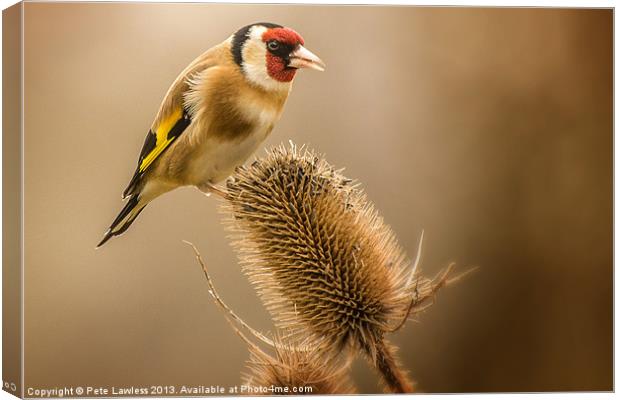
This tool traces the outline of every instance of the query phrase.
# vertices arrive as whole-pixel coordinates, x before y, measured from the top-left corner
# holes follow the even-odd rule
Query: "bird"
[[[163,194],[182,186],[193,186],[206,194],[224,194],[215,185],[230,176],[236,167],[242,165],[268,136],[281,116],[297,71],[303,68],[325,71],[325,64],[319,57],[306,48],[303,37],[291,28],[272,23],[260,22],[242,27],[222,42],[207,50],[191,62],[172,83],[163,99],[144,141],[135,171],[121,197],[127,202],[95,248],[101,247],[111,238],[125,232],[149,203]]]

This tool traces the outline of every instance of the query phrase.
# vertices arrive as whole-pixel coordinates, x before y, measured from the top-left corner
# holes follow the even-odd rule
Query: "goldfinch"
[[[206,51],[187,66],[174,81],[164,98],[144,142],[135,172],[122,196],[128,201],[96,247],[102,246],[112,237],[124,233],[147,205],[158,196],[182,186],[194,186],[205,193],[219,192],[214,185],[227,177],[252,154],[270,133],[281,115],[297,70],[303,67],[323,71],[325,66],[321,59],[305,48],[303,38],[292,29],[271,23],[255,23],[240,29],[223,42]]]

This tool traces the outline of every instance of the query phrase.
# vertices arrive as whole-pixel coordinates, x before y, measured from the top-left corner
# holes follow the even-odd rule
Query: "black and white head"
[[[269,23],[255,23],[239,29],[232,37],[231,48],[234,60],[242,70],[248,80],[255,84],[260,86],[267,90],[289,90],[292,81],[298,69],[307,68],[323,71],[325,66],[321,59],[304,47],[304,39],[294,30],[280,25]]]

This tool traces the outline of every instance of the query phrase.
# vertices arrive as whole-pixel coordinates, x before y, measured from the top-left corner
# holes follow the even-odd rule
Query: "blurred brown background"
[[[401,348],[401,357],[423,392],[612,390],[612,10],[598,10],[164,4],[26,4],[25,13],[25,214],[25,387],[52,387],[68,385],[238,385],[248,353],[211,300],[202,274],[183,238],[194,242],[208,260],[215,283],[225,300],[256,329],[271,330],[271,321],[237,264],[217,211],[218,201],[189,188],[169,193],[148,207],[128,232],[96,252],[93,248],[121,207],[120,193],[131,176],[147,129],[169,84],[192,59],[249,22],[270,21],[293,27],[328,65],[327,72],[302,71],[298,76],[285,113],[265,146],[293,140],[325,153],[328,160],[360,181],[412,257],[422,228],[427,233],[422,268],[430,276],[453,260],[463,267],[480,265],[478,273],[439,294],[435,306],[392,338]],[[353,370],[361,392],[377,392],[374,373],[361,361]]]

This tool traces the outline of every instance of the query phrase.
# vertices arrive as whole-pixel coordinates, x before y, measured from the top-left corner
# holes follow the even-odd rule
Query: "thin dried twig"
[[[231,309],[227,306],[219,296],[214,286],[205,263],[203,260],[201,255],[195,245],[188,241],[183,240],[183,242],[190,246],[193,250],[196,258],[202,269],[207,281],[209,288],[209,292],[217,304],[238,324],[246,329],[263,342],[270,346],[275,347],[274,342],[266,337],[261,333],[255,330],[246,323]]]
[[[201,266],[209,287],[209,292],[216,303],[225,312],[224,316],[235,332],[249,347],[251,357],[249,363],[250,373],[247,377],[247,385],[269,386],[276,384],[280,386],[312,386],[318,393],[333,394],[354,393],[355,389],[349,380],[347,374],[353,359],[349,356],[343,366],[337,367],[335,361],[336,355],[330,352],[324,352],[320,349],[307,343],[303,345],[292,345],[283,341],[277,337],[272,341],[247,324],[227,306],[217,293],[209,274],[207,266],[196,247],[191,242],[183,241],[192,247],[197,260]],[[272,348],[275,352],[274,356],[270,355],[264,351],[241,331],[240,327],[247,329],[251,334]]]

